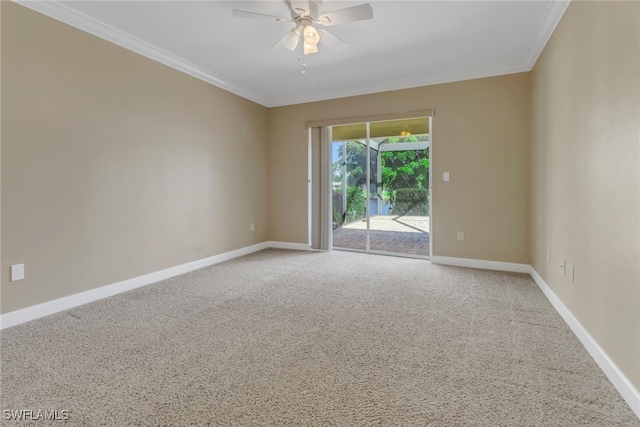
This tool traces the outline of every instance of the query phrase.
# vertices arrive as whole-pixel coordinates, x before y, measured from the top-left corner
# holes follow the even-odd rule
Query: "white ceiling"
[[[332,33],[348,42],[350,46],[339,53],[319,44],[320,53],[305,56],[300,51],[292,52],[281,46],[270,47],[294,25],[238,18],[231,15],[233,8],[285,17],[289,16],[285,1],[237,1],[44,1],[19,3],[173,67],[268,107],[285,105],[526,71],[531,69],[567,7],[568,1],[369,1],[374,11],[374,19],[328,28]],[[323,13],[367,2],[325,0],[319,10]],[[301,73],[301,62],[306,63],[306,74]]]

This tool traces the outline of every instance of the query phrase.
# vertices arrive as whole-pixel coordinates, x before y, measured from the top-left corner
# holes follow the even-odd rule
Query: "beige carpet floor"
[[[431,265],[428,261],[341,252],[321,253],[267,250],[5,330],[0,334],[1,354],[0,409],[69,410],[67,425],[116,426],[248,425],[519,426],[639,426],[637,419],[528,275]],[[2,418],[2,424],[17,425]],[[42,420],[31,425],[48,425]]]

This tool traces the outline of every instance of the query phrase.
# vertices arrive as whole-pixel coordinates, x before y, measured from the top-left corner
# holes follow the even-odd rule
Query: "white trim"
[[[538,286],[566,323],[574,333],[588,352],[592,357],[638,418],[640,418],[640,393],[613,361],[556,295],[535,270],[529,265],[530,269],[529,273]]]
[[[320,184],[320,244],[319,249],[328,250],[332,247],[333,241],[332,227],[333,221],[333,216],[332,211],[333,207],[332,186],[332,178],[333,174],[332,169],[332,126],[325,126],[320,128]]]
[[[532,266],[524,264],[520,264],[469,259],[438,256],[431,256],[431,263],[439,264],[514,272],[529,273],[542,292],[573,332],[609,380],[639,419],[640,419],[640,393],[637,389],[582,325],[545,282]]]
[[[223,262],[269,248],[301,250],[309,250],[309,244],[268,241],[184,264],[101,287],[50,301],[0,315],[0,330],[56,313],[147,285],[195,270]]]
[[[313,211],[312,192],[312,167],[313,163],[312,148],[312,127],[307,128],[308,133],[307,150],[307,169],[308,167],[307,176],[307,220],[308,234],[307,238],[309,247],[313,244],[313,219],[312,215]]]
[[[429,253],[430,259],[433,255],[433,183],[434,185],[433,178],[433,135],[433,116],[428,117],[429,123],[429,143],[430,147],[429,158],[429,196],[428,200],[429,204]]]
[[[52,0],[44,1],[12,0],[16,3],[120,46],[240,96],[270,108],[339,98],[453,82],[524,72],[531,70],[566,10],[570,1],[552,1],[540,26],[536,37],[530,48],[526,58],[523,62],[494,67],[458,72],[448,72],[436,75],[429,74],[415,78],[397,80],[358,86],[351,86],[347,89],[330,92],[326,90],[321,94],[299,96],[282,99],[266,99],[255,92],[234,85],[208,71],[177,56],[71,8],[58,1]]]
[[[537,35],[529,50],[525,63],[528,71],[530,71],[534,66],[560,21],[569,5],[571,0],[566,1],[551,1],[543,19],[538,29]]]
[[[15,3],[62,22],[158,62],[242,97],[270,108],[269,102],[253,92],[231,84],[210,72],[175,55],[93,18],[65,5],[58,1],[43,1],[13,0]]]
[[[321,94],[308,95],[273,101],[269,107],[276,107],[328,100],[338,98],[363,95],[440,84],[513,74],[531,71],[537,60],[556,28],[570,3],[570,1],[554,0],[550,4],[540,25],[536,36],[524,60],[500,66],[470,70],[460,72],[450,71],[439,74],[428,73],[419,77],[362,85],[353,85],[347,89],[331,92],[326,90]]]
[[[0,315],[0,329],[4,329],[121,293],[202,268],[223,262],[269,248],[309,251],[311,246],[306,243],[268,241],[163,270],[58,299]],[[438,264],[523,273],[529,273],[543,293],[580,341],[635,414],[640,418],[640,393],[624,374],[544,281],[531,265],[439,256],[431,256],[431,263]]]
[[[455,266],[502,271],[524,273],[529,273],[531,268],[528,264],[523,264],[482,260],[474,259],[470,259],[453,257],[437,256],[431,255],[431,262],[434,264],[439,264]]]
[[[320,95],[318,93],[275,100],[268,104],[262,104],[268,107],[277,107],[294,105],[354,96],[367,95],[377,93],[414,88],[433,85],[464,81],[519,73],[531,71],[523,62],[513,65],[501,66],[475,70],[459,72],[451,71],[440,74],[431,74],[427,73],[419,77],[392,81],[388,81],[364,85],[353,84],[348,88],[335,91],[324,90]]]
[[[365,167],[365,212],[366,222],[365,245],[366,250],[370,251],[370,246],[371,238],[370,234],[371,230],[371,208],[370,204],[371,182],[371,151],[370,128],[371,121],[367,121],[365,124],[366,152],[365,159],[366,164]]]

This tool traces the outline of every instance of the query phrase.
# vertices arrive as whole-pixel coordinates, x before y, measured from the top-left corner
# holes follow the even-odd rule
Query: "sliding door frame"
[[[370,237],[371,215],[370,213],[371,209],[370,203],[371,183],[371,160],[370,156],[371,152],[370,135],[370,122],[366,122],[365,127],[366,152],[365,157],[365,180],[366,184],[365,199],[365,215],[366,221],[365,244],[365,250],[368,254],[370,251],[370,245],[371,241]],[[329,249],[333,249],[332,245]]]
[[[433,255],[433,181],[433,166],[432,168],[434,151],[433,149],[434,143],[433,118],[433,114],[430,116],[428,116],[429,124],[429,189],[429,195],[428,199],[429,205],[429,260]]]
[[[424,110],[411,112],[382,115],[312,121],[306,123],[308,130],[308,210],[309,244],[311,248],[329,251],[333,249],[332,234],[332,170],[330,161],[332,153],[332,126],[336,125],[362,123],[366,124],[366,192],[365,207],[366,217],[365,250],[345,248],[340,248],[340,250],[410,258],[429,259],[433,254],[433,139],[432,119],[434,115],[434,110]],[[371,164],[370,123],[374,122],[407,119],[416,119],[423,118],[429,121],[429,218],[429,256],[372,250],[370,248],[370,188]]]

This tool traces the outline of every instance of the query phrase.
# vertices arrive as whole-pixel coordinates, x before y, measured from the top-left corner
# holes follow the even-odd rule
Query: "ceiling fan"
[[[232,14],[237,17],[254,19],[267,20],[282,24],[294,23],[295,27],[283,35],[271,48],[279,44],[294,52],[301,38],[303,42],[304,55],[318,52],[318,43],[320,42],[338,50],[346,48],[348,43],[324,29],[317,29],[314,24],[326,27],[344,24],[358,21],[372,19],[373,15],[372,7],[367,3],[326,13],[319,15],[319,10],[323,0],[285,0],[291,15],[291,19],[241,10],[233,10]]]

